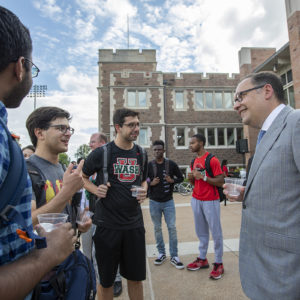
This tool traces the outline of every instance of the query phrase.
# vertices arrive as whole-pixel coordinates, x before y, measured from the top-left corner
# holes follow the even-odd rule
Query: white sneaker
[[[158,258],[154,261],[154,264],[157,265],[161,265],[166,259],[166,255],[164,254],[159,254]]]
[[[183,263],[181,262],[180,261],[178,257],[172,257],[170,261],[170,263],[178,269],[183,269],[184,267]]]

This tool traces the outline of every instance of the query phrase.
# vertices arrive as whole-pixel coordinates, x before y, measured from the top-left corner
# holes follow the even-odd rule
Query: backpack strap
[[[170,175],[169,170],[170,172],[170,160],[167,158],[165,158],[165,167],[166,175]]]
[[[146,158],[146,156],[147,154],[145,149],[142,147],[136,144],[139,153],[142,154],[141,159],[142,157],[141,164],[141,173],[140,171],[141,177],[145,168]]]
[[[12,137],[5,123],[0,119],[0,123],[6,132],[8,138],[8,142],[10,157],[10,162],[7,175],[0,189],[0,218],[3,217],[5,218],[5,210],[7,213],[8,206],[14,207],[20,202],[22,195],[27,183],[27,174],[24,160],[23,155],[19,146],[15,140]]]
[[[18,236],[28,242],[35,240],[36,242],[36,246],[38,249],[47,247],[47,245],[45,237],[40,237],[32,232],[34,231],[28,227],[23,216],[16,208],[20,201],[25,188],[27,184],[27,171],[25,165],[25,161],[23,155],[19,146],[15,140],[14,141],[6,125],[0,118],[0,122],[7,134],[8,138],[10,157],[10,163],[7,176],[6,176],[5,180],[0,189],[0,224],[3,222],[13,222],[21,226],[25,231],[18,229],[17,232]]]
[[[111,155],[111,150],[112,146],[111,143],[109,143],[102,146],[103,152],[103,167],[102,165],[103,182],[101,183],[106,184],[108,181],[108,161],[110,161]]]
[[[205,160],[205,168],[209,176],[213,178],[214,176],[212,170],[210,166],[210,163],[211,159],[215,156],[211,153],[209,153]]]
[[[43,175],[43,174],[40,169],[36,165],[32,163],[30,159],[27,159],[26,162],[27,170],[30,176],[32,183],[32,188],[35,194],[37,209],[47,203],[46,202],[44,194],[44,188],[46,180]]]
[[[153,171],[153,176],[154,178],[157,177],[157,165],[155,160],[152,160],[151,163]]]
[[[195,163],[195,159],[196,158],[192,159],[190,166],[191,169],[193,169],[194,161]]]

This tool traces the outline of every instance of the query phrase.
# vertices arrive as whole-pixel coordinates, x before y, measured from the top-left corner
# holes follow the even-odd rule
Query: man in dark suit
[[[239,264],[241,281],[244,292],[250,299],[300,299],[300,270],[299,266],[300,256],[300,191],[299,187],[300,177],[300,112],[284,104],[284,95],[283,88],[280,78],[272,72],[262,72],[256,74],[252,74],[247,77],[237,86],[234,107],[241,117],[244,124],[260,129],[256,148],[248,178],[246,187],[241,188],[241,195],[236,197],[229,197],[231,201],[243,201],[242,221],[240,237],[240,247]],[[227,194],[225,183],[225,193]]]

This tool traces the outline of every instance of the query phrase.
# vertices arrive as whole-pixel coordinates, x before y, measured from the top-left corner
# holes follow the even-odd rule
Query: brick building
[[[277,51],[273,48],[242,48],[239,52],[240,73],[231,75],[220,73],[207,73],[204,77],[203,73],[165,73],[157,70],[156,50],[111,50],[99,49],[99,110],[99,130],[104,132],[112,139],[114,135],[114,130],[112,120],[113,113],[117,108],[127,107],[140,112],[141,129],[138,143],[148,149],[149,157],[153,157],[150,145],[155,139],[163,139],[166,143],[166,155],[177,162],[182,169],[186,171],[193,156],[189,148],[189,140],[192,135],[198,132],[203,133],[207,139],[206,149],[216,155],[220,161],[227,159],[230,166],[242,166],[244,162],[242,154],[236,153],[236,141],[244,138],[248,140],[249,153],[247,158],[254,153],[256,141],[257,131],[246,126],[244,128],[238,115],[232,110],[234,90],[241,78],[250,73],[266,70],[276,71],[282,78],[286,92],[286,100],[293,107],[300,108],[300,4],[298,0],[286,0],[286,7],[290,42]]]
[[[282,46],[277,52],[275,48],[242,48],[239,52],[239,56],[240,74],[241,78],[250,73],[264,71],[272,71],[277,73],[282,79],[284,86],[286,103],[295,108],[300,109],[300,0],[285,0],[287,21],[289,38],[289,42]],[[254,152],[257,138],[258,130],[245,126],[244,127],[244,136],[248,141],[248,145],[250,152],[246,156],[247,160]]]
[[[207,149],[216,155],[220,160],[227,159],[234,166],[242,165],[243,161],[241,154],[237,154],[235,148],[235,141],[242,138],[242,126],[239,116],[232,110],[232,102],[235,87],[239,81],[239,74],[234,74],[230,78],[228,74],[213,74],[207,73],[205,77],[202,73],[185,73],[178,76],[174,73],[164,73],[156,70],[156,50],[144,50],[140,52],[136,50],[99,50],[99,129],[107,134],[112,138],[114,133],[112,121],[113,112],[118,108],[127,107],[140,112],[141,129],[138,143],[148,150],[155,139],[163,139],[166,144],[166,155],[177,162],[185,172],[193,156],[189,148],[189,141],[192,135],[198,132],[204,133],[207,138]],[[153,156],[150,150],[149,157]]]

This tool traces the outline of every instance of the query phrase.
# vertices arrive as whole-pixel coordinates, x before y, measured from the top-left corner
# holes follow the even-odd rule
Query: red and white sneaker
[[[187,269],[193,271],[198,270],[202,268],[209,268],[209,264],[207,260],[208,259],[203,260],[198,257],[197,257],[195,261],[187,265]]]
[[[212,264],[214,265],[213,269],[210,274],[210,278],[216,280],[221,278],[224,273],[224,268],[222,263],[216,263]]]

